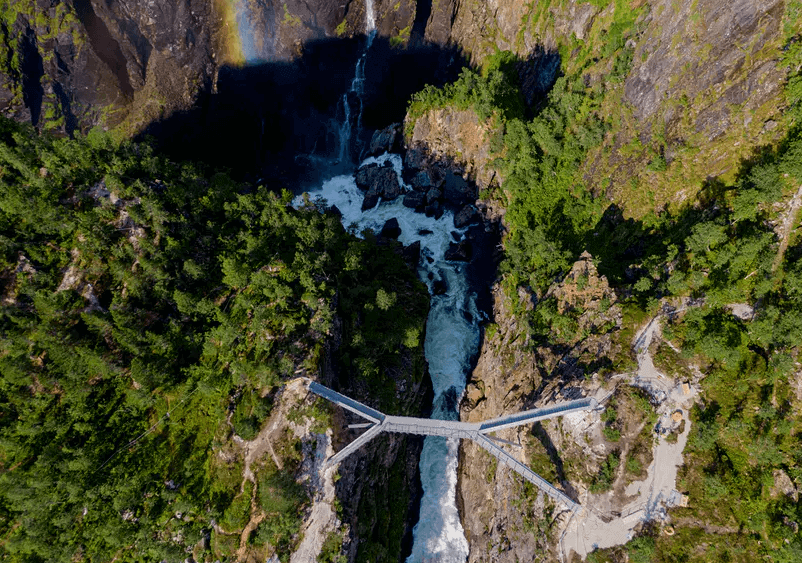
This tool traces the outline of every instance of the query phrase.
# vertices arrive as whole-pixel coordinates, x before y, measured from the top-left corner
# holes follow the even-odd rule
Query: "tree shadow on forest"
[[[768,222],[771,205],[758,205],[753,218],[734,220],[733,205],[737,205],[735,196],[749,190],[759,190],[764,177],[771,172],[780,183],[780,172],[775,167],[782,161],[784,152],[799,138],[800,131],[796,128],[778,145],[756,147],[748,157],[741,160],[733,181],[725,183],[719,178],[707,178],[694,200],[678,210],[670,210],[667,205],[659,212],[643,219],[626,218],[623,209],[615,203],[610,204],[592,227],[578,232],[570,232],[570,217],[553,221],[549,236],[554,240],[561,240],[575,257],[585,250],[590,253],[600,275],[605,276],[620,301],[627,301],[645,311],[653,300],[671,295],[666,280],[676,272],[692,271],[695,266],[687,248],[687,238],[708,223],[725,229],[727,240],[745,240],[760,233],[773,231]],[[561,360],[546,376],[538,393],[556,378],[562,378],[565,384],[580,381],[590,374],[600,370],[608,372],[614,369],[613,362],[604,355],[587,358],[572,352],[581,349],[581,341],[573,347],[551,343],[544,333],[533,336],[537,346],[548,349]],[[699,338],[714,338],[734,347],[739,340],[732,333],[742,322],[723,310],[708,311],[699,329],[703,331]],[[690,289],[690,298],[699,298],[714,290],[724,291],[736,281],[727,268],[712,267],[704,276],[704,286],[700,289]],[[802,242],[788,250],[786,261],[802,258]],[[644,277],[649,280],[648,289],[637,290],[635,284]],[[765,351],[752,350],[765,356]]]

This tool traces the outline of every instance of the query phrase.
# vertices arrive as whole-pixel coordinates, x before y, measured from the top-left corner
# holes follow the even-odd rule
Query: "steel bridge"
[[[587,398],[560,403],[556,405],[504,416],[479,423],[475,423],[386,415],[378,411],[315,382],[309,382],[308,387],[310,391],[356,414],[369,422],[349,426],[353,428],[368,428],[363,434],[328,460],[326,464],[334,464],[338,463],[382,432],[391,432],[464,439],[470,439],[497,458],[500,463],[514,470],[554,500],[563,503],[574,513],[581,507],[561,491],[552,485],[506,451],[500,447],[499,443],[510,443],[490,435],[493,432],[577,412],[594,409],[598,403],[594,398]]]

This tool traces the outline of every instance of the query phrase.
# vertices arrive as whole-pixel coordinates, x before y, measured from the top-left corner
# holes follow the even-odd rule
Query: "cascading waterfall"
[[[356,64],[354,77],[348,91],[344,93],[342,98],[343,116],[339,129],[339,151],[337,162],[342,163],[351,163],[351,147],[354,129],[358,134],[361,130],[361,125],[365,76],[365,66],[368,54],[376,34],[374,9],[372,0],[366,0],[366,30],[367,38],[365,46]],[[352,117],[352,103],[354,104],[356,111]]]
[[[422,258],[418,267],[418,275],[428,286],[431,295],[435,283],[445,282],[447,293],[432,296],[424,347],[434,390],[433,418],[458,420],[458,404],[465,387],[471,360],[478,351],[480,313],[477,308],[476,295],[470,290],[465,264],[445,261],[445,254],[450,244],[465,236],[466,229],[455,229],[451,212],[447,211],[438,220],[403,206],[401,198],[388,202],[381,202],[375,207],[363,212],[361,208],[364,196],[350,173],[326,180],[319,189],[309,192],[312,199],[325,200],[326,204],[336,206],[342,214],[342,223],[347,226],[356,225],[358,233],[367,228],[378,233],[388,219],[396,218],[401,229],[400,240],[405,246],[420,241]],[[468,544],[462,528],[456,503],[458,441],[437,437],[426,437],[419,464],[423,491],[418,522],[414,529],[413,549],[406,563],[464,563],[468,555]],[[375,34],[375,23],[372,0],[366,0],[367,43],[357,63],[350,90],[343,96],[343,121],[340,127],[339,163],[349,163],[354,121],[358,132],[361,125],[362,101],[365,61]],[[366,159],[362,164],[391,162],[402,188],[409,190],[402,177],[402,161],[399,155],[386,154]],[[353,119],[348,95],[358,101],[353,106],[357,111]],[[299,195],[294,204],[301,205],[304,199]]]

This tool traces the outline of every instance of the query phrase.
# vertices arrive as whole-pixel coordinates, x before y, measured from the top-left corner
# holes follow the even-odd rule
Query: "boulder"
[[[393,200],[402,194],[403,192],[394,169],[390,168],[382,168],[377,176],[376,184],[381,196],[382,197],[387,200]]]
[[[474,202],[477,196],[476,190],[463,178],[459,175],[452,172],[448,172],[445,177],[443,194],[446,201],[459,206]]]
[[[444,295],[447,291],[447,285],[445,281],[441,279],[433,280],[432,287],[432,295]]]
[[[431,175],[429,171],[425,170],[420,170],[412,179],[411,184],[413,188],[419,191],[423,192],[427,192],[433,185],[433,180]]]
[[[384,166],[380,167],[375,164],[371,164],[359,169],[355,176],[355,180],[358,187],[366,192],[362,207],[362,211],[374,207],[378,201],[378,197],[387,200],[393,200],[403,193],[393,166]]]
[[[430,204],[426,206],[425,211],[426,216],[431,217],[438,219],[443,216],[444,210],[438,201],[435,201]]]
[[[425,204],[425,195],[421,193],[415,192],[409,192],[404,195],[403,204],[406,207],[415,209],[422,208]]]
[[[365,210],[371,209],[376,206],[379,202],[380,197],[375,191],[369,190],[365,195],[361,208],[362,211],[367,211]]]
[[[426,194],[426,204],[430,204],[439,200],[442,196],[442,192],[436,188],[431,188]]]
[[[426,164],[426,153],[420,148],[410,148],[405,155],[404,162],[405,167],[409,169],[422,169]]]
[[[454,226],[460,229],[480,220],[480,215],[475,206],[469,204],[464,206],[454,217]]]
[[[401,137],[400,130],[400,124],[395,123],[381,130],[375,131],[371,139],[367,153],[368,156],[377,156],[387,152],[396,152],[399,150]]]
[[[358,169],[355,175],[355,181],[358,188],[364,191],[368,190],[374,183],[376,175],[379,169],[378,164],[369,164]]]
[[[458,243],[451,243],[448,250],[445,253],[445,259],[448,261],[461,261],[466,262],[470,260],[472,255],[472,249],[469,241],[465,240]]]
[[[380,232],[380,236],[383,237],[397,239],[401,233],[401,229],[398,222],[397,218],[391,218],[385,222]]]

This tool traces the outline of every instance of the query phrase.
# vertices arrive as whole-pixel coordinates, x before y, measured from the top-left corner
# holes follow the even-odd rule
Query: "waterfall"
[[[438,220],[403,206],[402,198],[387,202],[381,202],[372,209],[361,211],[364,194],[356,185],[352,173],[328,179],[319,189],[310,192],[310,197],[336,206],[341,212],[344,226],[356,225],[357,234],[367,228],[378,233],[389,218],[396,218],[401,229],[400,240],[405,246],[420,241],[422,258],[418,266],[419,278],[428,285],[431,294],[436,283],[445,282],[446,294],[432,295],[424,346],[434,391],[433,418],[457,420],[458,404],[465,387],[471,360],[478,351],[480,313],[477,308],[476,295],[471,291],[464,263],[445,261],[445,253],[451,243],[465,236],[466,229],[455,229],[452,213],[448,211]],[[440,563],[464,563],[468,554],[468,545],[460,520],[456,504],[457,462],[458,441],[437,437],[426,437],[419,465],[423,491],[419,520],[414,529],[413,549],[406,563],[422,563],[432,561]],[[402,161],[399,155],[385,155],[368,158],[362,164],[391,162],[401,185],[409,191],[402,178]],[[302,195],[295,199],[296,206],[303,203]]]
[[[373,0],[366,0],[365,7],[366,5],[366,30],[368,34],[369,34],[375,31],[375,13],[374,9]]]
[[[337,163],[351,163],[351,146],[359,142],[351,143],[354,129],[358,135],[362,127],[362,117],[366,59],[376,34],[373,0],[366,0],[366,32],[367,38],[365,46],[355,66],[354,76],[348,91],[343,94],[341,102],[343,108],[342,119],[338,132],[339,142],[339,149]],[[356,111],[352,113],[352,103]]]

